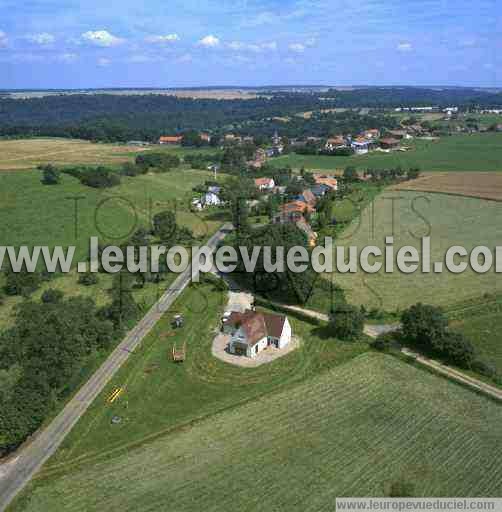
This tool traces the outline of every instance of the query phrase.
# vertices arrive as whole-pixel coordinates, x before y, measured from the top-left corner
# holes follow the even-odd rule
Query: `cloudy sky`
[[[501,86],[502,42],[500,0],[319,0],[149,0],[147,4],[136,0],[0,0],[0,88],[143,87],[171,87],[217,85],[325,84],[340,85],[363,84],[456,85]]]

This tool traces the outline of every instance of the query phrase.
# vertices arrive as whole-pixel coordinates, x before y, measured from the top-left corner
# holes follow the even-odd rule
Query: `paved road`
[[[134,351],[156,323],[169,308],[198,272],[198,268],[195,264],[180,275],[158,301],[142,319],[126,336],[102,365],[67,404],[57,417],[26,446],[17,457],[10,462],[0,467],[0,511],[4,511],[13,499],[29,481],[33,476],[57,449],[66,436],[113,376]],[[232,227],[227,224],[211,237],[206,246],[214,250]]]

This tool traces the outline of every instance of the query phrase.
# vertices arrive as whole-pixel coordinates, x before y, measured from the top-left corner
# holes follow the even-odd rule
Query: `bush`
[[[467,340],[461,332],[449,331],[439,338],[433,341],[433,349],[442,357],[448,361],[463,368],[470,368],[474,360],[475,354],[474,348],[469,340]]]
[[[45,185],[56,185],[60,183],[60,171],[53,166],[49,164],[47,165],[37,167],[43,172],[41,183]]]
[[[498,377],[498,373],[496,367],[481,360],[475,359],[471,365],[471,369],[475,372],[486,377],[494,379]]]
[[[335,337],[345,340],[355,339],[363,333],[364,325],[364,316],[359,308],[348,304],[342,304],[336,306],[330,317],[329,327]]]
[[[41,297],[42,302],[45,303],[57,303],[61,302],[64,296],[64,294],[62,291],[54,289],[49,289],[45,291],[44,291]]]
[[[377,350],[385,351],[390,349],[397,345],[395,338],[393,333],[385,333],[379,335],[375,340],[371,342],[371,346]]]
[[[435,340],[445,335],[448,325],[448,321],[440,308],[433,306],[418,303],[407,310],[403,313],[401,318],[403,335],[406,340],[420,347],[428,350],[432,348],[432,345]]]
[[[108,188],[119,185],[121,180],[119,175],[115,172],[108,169],[104,167],[98,167],[94,170],[91,170],[82,175],[80,179],[81,183],[87,186],[94,188]]]
[[[80,275],[78,279],[78,283],[83,285],[85,286],[89,286],[94,285],[98,283],[99,278],[97,273],[86,272],[86,273]]]
[[[7,295],[20,295],[27,296],[37,289],[43,281],[43,277],[41,273],[37,271],[35,272],[29,272],[24,268],[19,272],[15,272],[10,268],[5,271],[6,276],[4,290]]]

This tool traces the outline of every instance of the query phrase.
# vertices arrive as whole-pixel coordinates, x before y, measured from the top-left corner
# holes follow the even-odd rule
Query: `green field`
[[[374,152],[367,155],[357,155],[349,157],[323,156],[307,156],[292,154],[270,160],[271,164],[277,167],[290,166],[297,169],[304,167],[308,170],[320,170],[331,171],[343,169],[348,166],[354,166],[362,170],[369,168],[394,168],[400,166],[404,168],[418,167],[423,171],[502,171],[502,133],[488,133],[487,134],[459,135],[442,138],[438,141],[412,140],[403,142],[403,144],[412,148],[407,152],[394,152],[389,154]]]
[[[171,313],[165,315],[135,354],[118,373],[67,438],[49,467],[70,464],[80,457],[92,459],[101,453],[124,449],[128,445],[141,443],[149,438],[197,418],[237,404],[272,390],[304,379],[348,360],[368,350],[367,343],[348,343],[338,342],[326,336],[318,326],[291,318],[294,334],[301,339],[301,348],[271,364],[249,369],[232,366],[215,359],[211,354],[211,344],[218,326],[220,316],[227,299],[226,294],[204,285],[190,287],[172,309]],[[188,357],[184,365],[175,365],[171,360],[170,353],[174,343],[180,344],[187,342]],[[184,313],[187,327],[173,333],[170,324],[174,311]],[[122,398],[112,406],[106,404],[106,398],[114,388],[125,386],[126,390]],[[124,422],[117,426],[110,426],[110,420],[115,415],[123,416]]]
[[[188,170],[179,170],[168,173],[144,175],[133,178],[123,177],[121,185],[108,189],[96,189],[84,186],[77,179],[63,174],[61,184],[54,186],[45,186],[40,183],[40,171],[0,172],[0,237],[3,245],[22,246],[46,245],[50,247],[76,245],[74,263],[87,257],[90,236],[98,236],[101,242],[116,245],[125,241],[139,226],[148,226],[155,213],[167,209],[176,209],[178,223],[193,230],[194,235],[205,238],[215,231],[222,222],[214,212],[193,213],[189,211],[192,187],[212,178],[212,174],[206,171]],[[78,274],[72,273],[57,278],[45,284],[39,294],[47,287],[55,287],[71,295],[78,294],[92,296],[101,304],[107,300],[106,290],[111,280],[111,276],[100,276],[99,286],[87,287],[77,285]],[[0,329],[10,322],[12,307],[20,301],[20,297],[7,297],[0,309]],[[149,286],[138,292],[140,300],[145,299],[147,303],[153,303],[158,291],[155,286]],[[79,208],[75,212],[76,202]]]
[[[431,238],[431,262],[443,261],[447,249],[454,245],[464,246],[468,251],[478,245],[485,245],[493,249],[500,244],[500,224],[497,220],[502,218],[502,203],[448,195],[401,191],[397,192],[385,192],[378,196],[374,203],[363,211],[361,219],[356,219],[337,240],[338,245],[346,247],[357,246],[359,250],[368,245],[378,246],[383,252],[385,236],[394,236],[395,253],[403,246],[408,245],[416,247],[420,253],[421,243],[420,238],[429,234]],[[360,270],[354,274],[334,274],[334,279],[345,291],[348,302],[356,304],[363,304],[367,307],[388,310],[403,309],[418,302],[447,306],[472,298],[478,298],[486,293],[495,294],[502,292],[502,278],[492,270],[485,274],[477,274],[469,269],[461,274],[452,274],[445,270],[441,273],[423,273],[419,270],[412,274],[402,274],[397,269],[392,273],[386,273],[382,270],[375,274],[366,274]]]
[[[502,491],[502,429],[502,410],[498,405],[459,386],[388,356],[370,353],[300,385],[289,387],[238,408],[226,411],[158,438],[136,449],[83,464],[36,479],[13,509],[17,511],[134,511],[172,510],[178,511],[208,511],[263,510],[306,511],[332,510],[336,496],[386,496],[392,484],[403,480],[412,483],[415,496],[499,496]],[[172,393],[166,394],[162,408],[169,411]]]
[[[490,296],[479,300],[471,304],[462,304],[457,308],[453,308],[448,313],[450,320],[450,325],[462,331],[475,346],[478,353],[478,357],[484,362],[491,365],[502,375],[502,296]]]

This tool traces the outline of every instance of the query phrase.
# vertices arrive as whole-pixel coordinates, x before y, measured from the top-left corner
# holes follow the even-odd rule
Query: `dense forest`
[[[360,108],[364,107],[373,108],[422,107],[427,106],[446,107],[457,106],[462,109],[477,108],[502,107],[502,93],[486,90],[467,88],[429,88],[407,87],[370,87],[343,91],[332,89],[320,96],[329,100],[335,99],[337,107],[344,108]]]
[[[134,139],[155,141],[161,134],[178,133],[189,130],[213,130],[232,129],[233,125],[248,121],[256,121],[277,116],[292,115],[300,111],[320,109],[322,105],[317,97],[307,94],[298,94],[293,102],[289,97],[260,98],[248,100],[210,100],[178,98],[172,96],[154,95],[122,96],[105,94],[95,95],[66,95],[18,100],[14,99],[0,99],[0,136],[14,135],[25,136],[35,135],[52,136],[63,136],[87,139],[118,141]]]
[[[350,90],[330,90],[322,92],[284,92],[272,91],[266,95],[253,99],[220,100],[210,99],[194,99],[154,94],[148,95],[77,94],[71,95],[57,95],[26,99],[0,98],[0,136],[28,137],[33,136],[59,136],[111,142],[133,140],[156,141],[160,135],[182,133],[191,130],[207,130],[217,134],[230,130],[244,135],[269,136],[276,130],[280,130],[282,135],[292,138],[308,134],[314,136],[326,136],[332,133],[355,132],[368,127],[392,127],[393,122],[388,116],[371,114],[371,121],[353,111],[341,117],[319,112],[334,108],[359,109],[365,107],[377,109],[418,106],[457,106],[461,109],[502,107],[502,93],[467,88],[433,89],[397,87],[393,88],[362,88]],[[318,112],[308,119],[296,114],[312,112]]]

